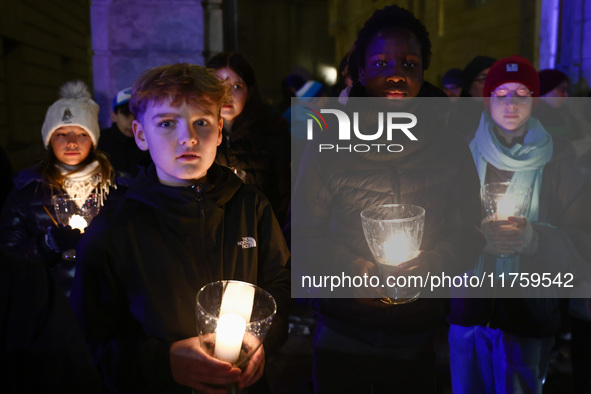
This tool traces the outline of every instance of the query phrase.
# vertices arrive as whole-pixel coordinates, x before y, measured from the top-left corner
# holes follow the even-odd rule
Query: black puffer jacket
[[[421,246],[424,259],[434,272],[443,270],[449,275],[462,273],[472,264],[484,245],[484,239],[477,228],[480,222],[480,205],[478,177],[467,145],[462,136],[445,130],[442,111],[437,116],[430,106],[440,103],[442,99],[432,99],[427,103],[420,104],[411,111],[418,116],[418,124],[412,131],[418,140],[411,143],[405,138],[403,153],[352,153],[329,151],[317,154],[318,147],[306,150],[292,201],[292,237],[293,271],[297,272],[308,264],[325,264],[335,276],[346,270],[358,258],[374,261],[365,239],[360,218],[360,211],[375,205],[399,203],[420,205],[426,212],[423,240]],[[446,318],[447,300],[421,298],[414,302],[394,307],[383,307],[379,300],[342,299],[319,299],[317,303],[320,316],[327,326],[346,335],[380,346],[397,343],[403,335],[408,336],[431,330]],[[328,124],[328,130],[339,127]]]
[[[75,262],[62,260],[60,255],[49,248],[45,241],[45,236],[49,228],[54,225],[44,207],[48,209],[53,218],[57,218],[51,199],[53,195],[65,192],[50,187],[44,180],[39,165],[18,172],[15,178],[15,186],[5,203],[0,221],[0,247],[18,255],[43,261],[52,271],[62,289],[68,294],[74,274],[73,270]],[[111,187],[106,203],[118,199],[125,191],[125,187],[119,184],[117,189]]]
[[[207,173],[210,183],[189,187],[169,187],[159,182],[153,165],[138,174],[125,196],[113,208],[102,211],[93,221],[79,244],[77,272],[70,301],[92,350],[94,359],[110,392],[191,392],[176,383],[171,375],[169,352],[172,342],[196,336],[195,297],[199,289],[208,283],[223,279],[236,279],[256,284],[271,292],[278,304],[278,313],[265,343],[265,353],[272,352],[287,335],[286,316],[290,299],[290,274],[285,267],[289,259],[289,252],[269,204],[262,194],[251,185],[245,185],[229,170],[214,164]],[[245,246],[247,236],[255,241]]]
[[[230,168],[244,170],[246,174],[245,183],[256,185],[265,195],[270,202],[281,226],[285,222],[290,196],[290,142],[286,124],[279,118],[274,118],[270,116],[261,116],[255,119],[249,119],[233,128],[230,134],[224,127],[222,143],[217,148],[216,163]]]

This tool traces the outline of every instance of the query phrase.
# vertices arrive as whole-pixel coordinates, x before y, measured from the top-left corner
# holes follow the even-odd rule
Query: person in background
[[[223,139],[217,150],[216,163],[231,168],[245,183],[254,184],[267,196],[281,226],[285,223],[290,197],[290,151],[288,127],[285,121],[264,106],[259,94],[255,74],[250,64],[240,53],[223,52],[215,56],[207,62],[207,67],[213,69],[220,80],[230,88],[231,100],[222,107],[221,115],[224,120]]]
[[[310,111],[305,108],[315,107],[319,110],[319,104],[324,101],[314,100],[320,97],[325,97],[326,93],[325,87],[321,82],[313,80],[309,80],[299,89],[296,92],[298,106],[289,108],[283,115],[289,123],[289,130],[291,138],[292,155],[291,158],[291,179],[295,180],[299,169],[301,156],[297,154],[303,152],[303,147],[306,143],[306,134],[297,131],[305,130],[300,126],[305,123],[309,117],[306,113]]]
[[[479,55],[473,58],[465,67],[462,72],[462,90],[461,97],[474,97],[479,100],[481,99],[485,81],[491,66],[497,60],[492,57]]]
[[[118,92],[113,99],[111,116],[112,124],[110,128],[101,130],[101,137],[99,141],[98,149],[106,153],[113,167],[120,177],[129,183],[138,171],[138,165],[143,164],[149,159],[149,155],[138,148],[133,137],[132,127],[132,123],[135,118],[129,109],[129,100],[131,96],[131,88],[129,87]]]
[[[442,89],[448,97],[452,98],[452,101],[455,101],[457,97],[460,97],[462,89],[462,70],[455,68],[447,70],[441,81]]]
[[[70,300],[108,392],[129,392],[190,393],[190,388],[203,392],[226,392],[219,385],[239,383],[240,387],[251,386],[263,376],[266,355],[277,349],[287,336],[287,315],[290,302],[290,274],[286,268],[290,255],[269,202],[256,187],[244,183],[229,169],[215,163],[216,148],[223,141],[221,110],[228,97],[227,89],[209,69],[184,63],[157,67],[145,71],[134,84],[130,107],[136,118],[133,125],[135,139],[141,149],[150,152],[153,163],[139,172],[126,194],[110,209],[104,210],[94,219],[80,242],[76,276]],[[277,312],[265,341],[242,370],[213,357],[205,351],[197,335],[195,297],[203,285],[223,279],[234,279],[256,284],[270,293],[278,303]]]
[[[507,220],[482,219],[481,230],[488,241],[484,253],[477,261],[475,272],[529,273],[571,273],[578,279],[588,278],[591,259],[591,232],[589,228],[591,188],[590,178],[583,174],[571,155],[561,153],[568,148],[552,138],[537,119],[531,116],[535,98],[540,96],[540,87],[537,73],[528,60],[518,55],[497,60],[490,68],[483,89],[485,108],[470,147],[482,186],[494,182],[512,182],[529,187],[532,191],[531,203],[524,217],[509,216]],[[529,287],[518,293],[522,298],[455,298],[451,300],[449,341],[453,393],[541,393],[561,320],[559,300],[555,298],[527,298]]]
[[[100,135],[98,120],[98,106],[93,100],[85,84],[79,81],[65,83],[60,90],[60,99],[51,105],[47,111],[41,132],[43,144],[47,151],[47,158],[27,169],[20,171],[15,178],[15,187],[5,203],[0,221],[0,246],[19,255],[44,261],[66,294],[68,295],[74,273],[74,260],[62,259],[62,253],[76,247],[80,237],[80,230],[56,222],[57,215],[51,197],[58,194],[65,194],[73,198],[83,198],[94,194],[98,196],[99,205],[103,206],[107,200],[118,196],[113,191],[117,186],[115,173],[106,156],[97,147]]]
[[[283,79],[281,83],[281,88],[282,100],[279,104],[277,108],[278,112],[282,114],[289,110],[291,106],[291,98],[295,97],[295,93],[306,81],[302,75],[296,73],[292,73]]]
[[[474,132],[478,126],[481,114],[484,109],[482,101],[482,93],[485,80],[491,66],[496,59],[486,56],[476,56],[466,65],[462,72],[462,91],[460,97],[462,97],[454,107],[448,123],[448,127],[466,136],[466,140],[470,141],[473,137]]]
[[[580,139],[584,137],[576,119],[565,105],[568,98],[569,81],[567,75],[558,70],[550,69],[545,69],[538,72],[540,83],[540,103],[534,111],[533,116],[539,120],[550,135],[563,137],[572,140]]]
[[[306,264],[321,263],[331,267],[339,275],[344,272],[361,277],[375,274],[378,266],[366,244],[359,213],[369,207],[382,204],[414,204],[422,206],[427,212],[421,255],[400,265],[401,275],[431,271],[460,272],[478,256],[485,242],[476,227],[480,220],[480,207],[478,179],[467,145],[461,135],[449,132],[443,128],[442,116],[431,114],[431,104],[449,105],[448,99],[421,101],[423,97],[446,97],[443,91],[423,80],[424,71],[429,67],[431,52],[429,34],[422,22],[407,10],[394,5],[375,12],[359,32],[351,59],[359,73],[358,81],[352,87],[347,106],[354,106],[362,98],[376,97],[374,104],[391,108],[422,111],[418,125],[412,129],[418,138],[401,152],[374,151],[365,153],[319,152],[309,145],[302,158],[292,202],[291,228],[292,248],[299,256],[292,269],[306,272]],[[379,293],[367,288],[353,289],[352,298],[316,298],[314,302],[318,315],[313,352],[313,376],[315,393],[431,393],[437,390],[435,336],[445,324],[447,300],[421,298],[402,305],[386,305],[379,298]],[[391,143],[399,140],[383,138],[375,142]],[[359,117],[365,120],[367,114],[360,109]]]

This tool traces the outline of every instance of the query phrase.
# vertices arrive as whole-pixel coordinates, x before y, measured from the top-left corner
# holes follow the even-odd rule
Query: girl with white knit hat
[[[35,165],[18,173],[15,179],[15,187],[5,203],[0,221],[0,247],[24,256],[44,260],[67,295],[74,270],[74,262],[62,260],[62,253],[75,248],[81,235],[80,230],[57,223],[57,216],[52,201],[52,197],[59,194],[65,194],[72,198],[86,198],[93,194],[97,196],[99,206],[103,206],[112,189],[116,188],[114,172],[106,156],[96,149],[100,134],[98,119],[99,106],[93,101],[86,85],[80,81],[72,81],[63,85],[60,90],[60,99],[51,105],[47,111],[41,133],[44,145],[48,152],[47,157]]]

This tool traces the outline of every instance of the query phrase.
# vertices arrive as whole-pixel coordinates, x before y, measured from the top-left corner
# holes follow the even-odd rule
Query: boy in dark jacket
[[[480,207],[478,178],[467,147],[461,136],[444,130],[441,112],[434,109],[449,102],[444,93],[423,79],[423,72],[429,65],[431,45],[424,25],[409,12],[397,6],[390,6],[376,12],[359,32],[352,60],[359,71],[359,81],[353,85],[346,108],[359,113],[358,119],[372,122],[375,118],[369,109],[378,108],[384,112],[405,110],[417,115],[418,121],[412,132],[418,139],[411,144],[403,133],[395,133],[371,142],[383,146],[401,141],[405,150],[390,153],[387,149],[326,151],[320,152],[309,143],[303,156],[292,200],[292,250],[294,254],[294,277],[303,269],[311,271],[322,265],[326,266],[326,273],[359,277],[376,275],[378,267],[367,245],[361,222],[360,212],[370,207],[385,204],[413,204],[425,208],[424,233],[419,256],[398,265],[400,275],[421,275],[425,272],[457,274],[478,256],[484,242],[476,227],[480,221]],[[421,296],[413,302],[399,305],[386,305],[379,298],[378,288],[355,286],[351,293],[341,292],[346,298],[319,298],[314,302],[319,313],[314,342],[314,384],[316,393],[434,393],[437,387],[434,345],[435,335],[445,321],[447,302],[441,299],[428,299]],[[318,133],[319,141],[335,144],[337,125],[327,124],[331,132]],[[375,131],[378,126],[371,124],[359,129]],[[338,141],[343,146],[354,138]],[[362,148],[369,141],[359,141]],[[443,99],[425,99],[436,96]]]
[[[252,385],[261,377],[264,367],[264,356],[276,339],[290,291],[289,274],[286,269],[289,253],[269,203],[255,188],[245,184],[229,169],[214,164],[216,149],[222,139],[222,119],[219,112],[227,96],[226,90],[216,77],[204,68],[196,65],[177,64],[149,69],[134,84],[130,107],[136,116],[132,126],[136,142],[141,150],[149,150],[154,163],[139,173],[119,205],[101,214],[82,240],[79,252],[79,269],[72,296],[72,303],[105,383],[109,390],[141,392],[190,392],[189,388],[210,392],[214,386],[239,382],[241,387]],[[219,361],[204,352],[196,335],[195,295],[203,285],[222,279],[236,279],[256,284],[271,292],[278,304],[278,314],[265,344],[252,358],[243,372],[227,363]],[[254,239],[254,243],[241,241],[248,238]]]

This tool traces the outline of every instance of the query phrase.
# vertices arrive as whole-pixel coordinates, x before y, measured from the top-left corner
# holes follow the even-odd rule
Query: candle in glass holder
[[[82,232],[84,232],[84,230],[87,226],[87,222],[82,216],[78,215],[74,215],[69,219],[69,224],[72,229],[78,229]]]
[[[255,288],[249,285],[237,282],[231,282],[230,280],[225,288],[222,299],[220,310],[220,316],[226,313],[232,313],[240,315],[248,323],[250,319],[253,307]]]
[[[225,313],[219,317],[216,331],[216,335],[214,357],[220,360],[232,363],[236,362],[238,360],[240,353],[246,328],[246,321],[240,315],[233,313]]]
[[[509,196],[502,196],[497,202],[496,220],[508,220],[508,216],[514,216],[515,210],[515,203],[513,199]]]
[[[397,233],[384,242],[385,264],[390,265],[398,265],[412,258],[412,251],[410,245],[410,240],[405,233]]]

